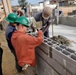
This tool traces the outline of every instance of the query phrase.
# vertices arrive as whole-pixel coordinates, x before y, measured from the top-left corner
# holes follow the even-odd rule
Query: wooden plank
[[[74,60],[70,56],[71,55],[71,52],[69,52],[66,49],[65,50],[62,49],[62,50],[58,50],[54,48],[58,45],[54,45],[53,47],[52,45],[49,45],[47,43],[43,43],[43,44],[36,48],[36,53],[37,53],[38,57],[40,56],[40,58],[38,58],[40,60],[41,63],[39,63],[40,67],[42,69],[42,68],[45,68],[46,66],[47,70],[49,70],[48,67],[50,66],[52,68],[52,70],[56,71],[54,73],[57,73],[58,75],[76,75],[76,61]],[[50,75],[50,72],[47,73],[48,75]],[[40,59],[43,59],[44,61],[41,60]],[[72,53],[73,55],[74,53]],[[46,64],[48,64],[47,66]],[[50,56],[52,56],[50,57]],[[43,62],[43,63],[42,63]],[[46,64],[45,64],[46,63]],[[41,64],[41,65],[40,64]],[[49,66],[48,65],[49,65]],[[55,74],[56,75],[56,74]]]
[[[67,75],[73,75],[68,72],[66,74]]]
[[[54,71],[54,69],[49,66],[39,55],[36,55],[37,63],[38,66],[36,67],[42,68],[40,69],[45,70],[46,74],[47,75],[60,75],[58,73]],[[43,74],[42,73],[42,75],[43,75]]]
[[[44,61],[52,67],[57,73],[62,74],[63,68],[59,63],[54,60],[55,59],[50,58],[45,54],[38,48],[37,47],[36,53],[40,56],[41,56],[42,59],[44,59]]]
[[[52,54],[53,56],[51,57],[55,58],[54,55],[55,54],[56,54],[61,57],[61,58],[66,60],[74,65],[76,65],[76,61],[71,58],[70,57],[70,56],[64,54],[60,51],[56,50],[53,46],[52,50]]]
[[[52,52],[52,47],[46,46],[48,47],[43,46],[39,46],[40,50],[41,48],[43,52],[47,55],[49,56],[47,57],[51,57],[52,59],[52,54],[51,50]],[[49,53],[50,53],[51,54],[49,54]]]
[[[76,66],[66,60],[62,58],[56,54],[54,54],[54,55],[55,58],[53,58],[63,66],[65,67],[63,68],[67,68],[66,69],[74,74],[76,74]]]
[[[37,68],[37,75],[45,75],[45,71],[41,71],[43,70],[38,67]]]

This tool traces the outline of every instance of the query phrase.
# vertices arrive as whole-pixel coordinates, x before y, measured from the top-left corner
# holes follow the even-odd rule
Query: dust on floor
[[[3,54],[2,63],[2,67],[3,75],[17,75],[17,71],[15,67],[15,62],[14,57],[9,48],[8,47],[7,42],[5,38],[5,31],[1,30],[3,31],[0,30],[0,40],[1,46],[3,49]]]

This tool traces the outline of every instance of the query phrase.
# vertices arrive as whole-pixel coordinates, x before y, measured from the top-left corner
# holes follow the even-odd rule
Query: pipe
[[[3,8],[4,6],[4,10],[6,17],[9,13],[8,8],[6,0],[2,0]]]
[[[5,19],[5,15],[4,13],[0,20],[0,22],[3,21],[4,17]]]
[[[10,14],[12,12],[11,5],[9,0],[6,0],[9,12]]]

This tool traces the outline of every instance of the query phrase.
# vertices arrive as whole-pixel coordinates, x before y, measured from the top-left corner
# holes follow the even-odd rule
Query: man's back
[[[11,43],[11,38],[12,34],[16,29],[14,26],[8,25],[6,29],[6,30],[5,34],[8,45],[8,47],[11,49],[9,50],[13,50],[13,47]]]
[[[42,21],[42,12],[39,12],[35,14],[34,17],[36,21]]]
[[[15,31],[12,36],[11,40],[14,48],[15,48],[15,50],[17,57],[19,65],[22,66],[26,63],[34,66],[35,64],[35,50],[34,52],[35,47],[41,44],[42,42],[42,32],[39,31],[38,36],[39,37],[34,37],[27,34],[19,31]]]

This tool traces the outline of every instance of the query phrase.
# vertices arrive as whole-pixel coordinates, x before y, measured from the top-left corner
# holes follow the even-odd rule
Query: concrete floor
[[[53,25],[53,34],[54,36],[59,35],[63,35],[63,36],[68,38],[69,40],[73,41],[71,44],[70,48],[76,51],[76,27],[69,26],[63,25],[59,24],[61,25]],[[50,38],[52,35],[52,24],[49,29],[50,33]]]

